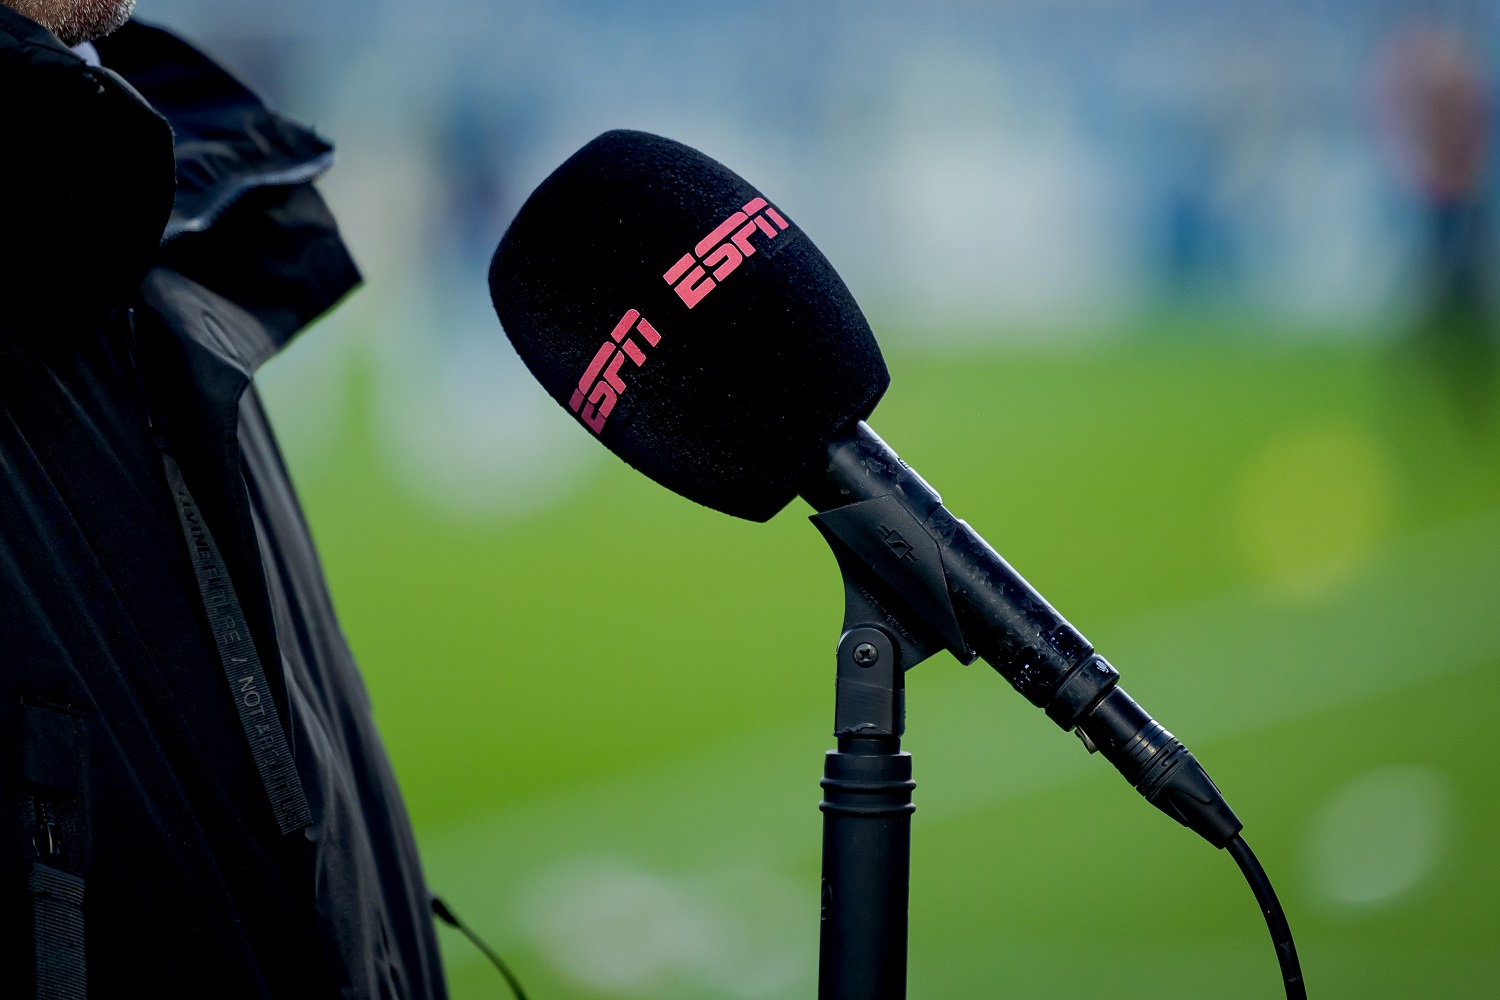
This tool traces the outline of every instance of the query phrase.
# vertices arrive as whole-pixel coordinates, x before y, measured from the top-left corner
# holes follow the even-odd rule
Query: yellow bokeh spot
[[[1252,458],[1242,473],[1237,499],[1236,526],[1240,549],[1254,575],[1278,591],[1293,596],[1314,596],[1342,582],[1382,536],[1390,518],[1393,488],[1389,462],[1379,441],[1363,428],[1344,426],[1322,426],[1304,429],[1274,440]]]

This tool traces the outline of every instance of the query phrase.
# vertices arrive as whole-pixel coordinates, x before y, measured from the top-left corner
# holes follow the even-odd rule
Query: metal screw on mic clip
[[[856,665],[867,668],[875,664],[879,658],[879,651],[872,643],[862,642],[855,647],[852,654],[853,661]]]

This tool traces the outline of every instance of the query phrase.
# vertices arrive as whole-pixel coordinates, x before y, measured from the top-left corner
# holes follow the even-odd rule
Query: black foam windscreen
[[[619,457],[663,485],[708,507],[755,521],[767,520],[794,498],[805,465],[842,426],[869,415],[890,381],[867,321],[833,267],[784,212],[724,165],[680,143],[647,133],[609,131],[584,146],[546,179],[522,206],[495,253],[489,273],[490,292],[502,325],[525,363],[550,394]]]

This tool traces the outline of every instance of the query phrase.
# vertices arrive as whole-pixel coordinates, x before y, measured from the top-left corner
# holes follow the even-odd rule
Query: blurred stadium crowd
[[[370,283],[336,324],[385,331],[375,363],[390,453],[454,509],[496,510],[536,504],[584,458],[532,410],[537,394],[489,391],[523,378],[495,333],[480,279],[492,246],[527,192],[573,149],[607,127],[636,127],[676,137],[729,163],[783,203],[839,267],[886,342],[920,349],[1026,338],[1080,338],[1161,325],[1167,315],[1204,337],[1244,331],[1275,337],[1391,335],[1438,324],[1436,340],[1470,353],[1496,261],[1491,212],[1500,172],[1492,155],[1500,10],[1494,4],[1110,2],[1106,0],[810,3],[759,0],[733,5],[585,0],[318,0],[221,4],[144,0],[138,12],[198,39],[289,113],[311,121],[337,142],[342,161],[325,183]],[[336,408],[322,404],[295,422],[307,435]],[[445,413],[402,406],[402,399],[445,398]]]

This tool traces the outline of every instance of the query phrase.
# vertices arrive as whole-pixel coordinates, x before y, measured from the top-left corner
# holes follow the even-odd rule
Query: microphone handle
[[[1221,849],[1230,843],[1243,826],[1194,756],[1118,685],[1119,672],[967,523],[950,514],[939,495],[861,420],[828,445],[803,482],[802,495],[820,514],[861,502],[892,498],[918,523],[939,549],[947,595],[919,594],[899,609],[903,623],[936,637],[952,637],[955,619],[963,641],[941,640],[963,663],[982,658],[1062,728],[1076,732],[1089,752],[1101,752],[1147,800]],[[921,581],[894,579],[889,560],[871,568],[899,595],[908,587],[921,588]]]

